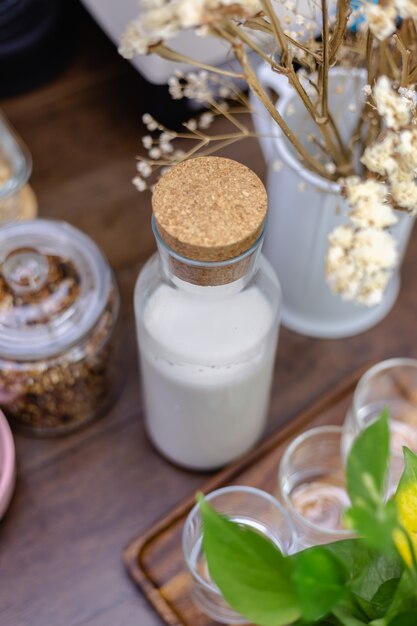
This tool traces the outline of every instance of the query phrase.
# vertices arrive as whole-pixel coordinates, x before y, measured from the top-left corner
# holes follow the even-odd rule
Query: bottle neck
[[[245,287],[257,270],[264,235],[263,231],[251,248],[244,253],[230,260],[218,262],[207,262],[192,260],[180,255],[173,250],[163,241],[158,232],[155,223],[153,223],[154,232],[156,239],[162,271],[166,279],[180,288],[190,291],[198,291],[207,287],[216,288],[216,291],[229,292],[239,291]]]

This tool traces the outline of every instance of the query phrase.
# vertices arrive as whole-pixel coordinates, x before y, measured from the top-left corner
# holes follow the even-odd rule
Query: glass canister
[[[261,252],[267,205],[265,188],[259,178],[242,164],[219,157],[202,157],[178,164],[160,179],[153,196],[153,225],[158,251],[146,264],[138,279],[135,292],[135,307],[147,430],[155,446],[170,460],[183,466],[196,469],[213,469],[228,463],[253,446],[263,432],[266,421],[280,319],[281,295],[277,277]]]
[[[29,151],[16,134],[0,112],[0,225],[5,223],[34,218],[37,213],[37,200],[32,188],[27,184],[32,170],[32,161]]]
[[[50,435],[71,431],[88,422],[104,410],[115,397],[119,387],[120,373],[116,363],[114,330],[119,310],[119,297],[115,280],[107,261],[95,243],[79,230],[63,222],[41,219],[6,225],[0,228],[0,406],[13,423],[33,434]]]

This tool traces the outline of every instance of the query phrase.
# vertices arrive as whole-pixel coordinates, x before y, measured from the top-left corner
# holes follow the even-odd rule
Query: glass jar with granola
[[[119,309],[119,297],[116,283],[108,262],[94,242],[79,230],[63,222],[40,219],[7,225],[0,229],[0,406],[12,422],[32,434],[45,435],[59,434],[73,430],[90,421],[108,407],[119,387],[119,370],[116,364],[115,328]]]

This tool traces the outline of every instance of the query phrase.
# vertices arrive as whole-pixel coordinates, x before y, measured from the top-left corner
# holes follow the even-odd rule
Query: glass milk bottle
[[[265,427],[278,334],[281,305],[280,287],[272,268],[261,253],[267,206],[266,191],[260,179],[248,168],[232,160],[216,157],[202,157],[183,162],[166,173],[157,184],[153,196],[153,225],[158,251],[146,264],[137,281],[135,292],[135,307],[147,430],[152,441],[159,451],[173,462],[193,469],[212,469],[228,463],[252,447],[261,435]]]

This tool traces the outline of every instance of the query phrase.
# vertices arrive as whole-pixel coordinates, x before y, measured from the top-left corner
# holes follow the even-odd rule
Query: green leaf
[[[364,621],[353,616],[345,610],[340,608],[333,611],[333,613],[337,618],[342,625],[343,626],[365,626],[370,622]]]
[[[381,503],[374,509],[368,508],[366,504],[359,504],[350,508],[346,512],[346,524],[356,530],[364,539],[369,546],[384,553],[393,553],[395,549],[393,538],[393,530],[398,527],[396,504],[393,499],[385,504]]]
[[[285,558],[273,543],[247,526],[236,523],[217,513],[205,500],[200,498],[200,507],[203,524],[203,545],[211,578],[215,583],[230,606],[249,620],[260,626],[284,626],[292,623],[302,616],[296,594],[292,581],[292,563],[290,558]]]
[[[392,580],[398,581],[404,569],[401,561],[396,553],[388,556],[380,554],[369,548],[367,554],[369,559],[367,563],[364,563],[362,571],[356,577],[352,584],[352,588],[356,594],[372,603],[383,585]],[[365,545],[361,548],[365,551]]]
[[[405,569],[402,574],[391,604],[386,614],[386,622],[388,623],[401,614],[407,611],[417,611],[417,584],[414,572],[407,569]],[[413,626],[416,626],[416,622]]]
[[[313,621],[325,617],[349,591],[344,585],[347,579],[347,574],[345,568],[340,560],[324,547],[318,546],[296,554],[293,558],[294,568],[293,578],[304,618]]]
[[[400,578],[392,578],[382,583],[372,598],[371,603],[374,609],[376,614],[373,618],[382,617],[387,613],[388,609],[391,604],[399,583]]]
[[[371,547],[385,553],[393,552],[395,548],[393,540],[393,531],[398,526],[395,502],[391,501],[385,504],[384,498],[389,459],[389,438],[388,411],[384,410],[375,422],[363,431],[355,441],[348,457],[346,473],[348,492],[352,502],[352,506],[346,513],[346,524],[357,531]]]
[[[375,619],[383,615],[379,606],[372,604],[373,598],[382,599],[378,594],[379,590],[392,578],[399,579],[404,569],[402,562],[397,554],[383,555],[366,544],[363,539],[357,538],[328,544],[325,548],[335,554],[345,565],[349,573],[349,579],[347,583],[352,592],[350,614],[360,621],[365,615],[369,619]],[[342,607],[348,612],[348,604],[345,600]]]
[[[384,499],[385,487],[389,458],[389,441],[388,410],[384,409],[379,417],[357,437],[348,456],[346,471],[347,489],[353,506],[357,506],[375,509]]]
[[[417,610],[413,610],[402,613],[389,622],[389,626],[417,626]]]

